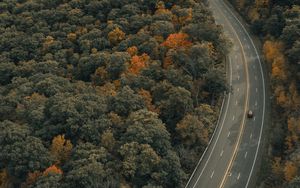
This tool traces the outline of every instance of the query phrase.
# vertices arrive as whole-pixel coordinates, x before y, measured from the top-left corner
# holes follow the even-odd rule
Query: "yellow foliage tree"
[[[168,14],[171,18],[172,16],[172,12],[169,10],[165,8],[165,5],[163,1],[159,1],[156,6],[157,11],[156,9],[155,13],[156,15],[163,14]]]
[[[4,169],[0,170],[0,187],[3,188],[10,187],[10,183],[11,183],[8,172],[7,173],[7,169]]]
[[[286,161],[284,168],[284,176],[285,180],[289,182],[294,179],[295,176],[296,178],[297,173],[297,169],[296,164],[295,164],[291,161]]]
[[[110,151],[113,151],[114,146],[116,141],[115,140],[115,139],[111,130],[107,130],[102,134],[101,139],[101,144]]]
[[[55,137],[54,137],[52,141],[52,144],[50,148],[51,153],[55,158],[56,159],[58,164],[63,163],[70,157],[71,151],[73,147],[72,143],[68,140],[64,138],[64,135],[59,135]]]
[[[50,45],[54,43],[54,38],[51,36],[47,36],[45,39],[44,43],[43,44],[43,51],[46,51],[49,47]]]
[[[120,29],[118,27],[112,31],[108,33],[108,38],[111,43],[112,44],[114,45],[120,42],[125,39],[126,34]]]
[[[133,56],[137,55],[138,51],[137,47],[135,46],[131,46],[133,47],[129,47],[127,50],[128,53],[132,56]]]
[[[79,26],[81,27],[78,27],[75,33],[78,37],[79,36],[86,34],[88,32],[87,28],[83,27]]]
[[[77,38],[77,37],[76,33],[70,33],[67,35],[67,39],[72,42],[74,42]]]
[[[282,53],[283,46],[282,42],[271,41],[267,40],[264,44],[263,49],[265,56],[268,62],[273,62],[276,57],[284,55]]]
[[[285,59],[283,55],[279,55],[281,56],[276,57],[273,62],[272,65],[272,77],[278,80],[286,80],[287,78],[286,72]]]
[[[122,118],[117,114],[113,112],[110,112],[108,115],[110,119],[114,126],[119,127],[122,125]]]

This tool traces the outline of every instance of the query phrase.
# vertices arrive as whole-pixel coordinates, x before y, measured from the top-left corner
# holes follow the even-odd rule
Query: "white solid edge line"
[[[212,136],[211,137],[207,146],[203,153],[196,166],[187,183],[185,187],[186,188],[187,188],[187,187],[192,179],[201,162],[207,151],[212,141],[219,126],[219,122],[222,115],[223,110],[226,96],[224,95],[222,102],[221,108],[217,122]],[[228,106],[230,98],[230,91],[227,99],[227,105],[225,115],[227,112]],[[230,80],[231,78],[232,80],[232,75],[230,75]],[[229,81],[232,82],[231,80]]]
[[[260,134],[258,143],[258,147],[257,147],[253,164],[251,168],[251,169],[245,188],[246,188],[250,185],[249,184],[253,171],[254,167],[256,163],[258,153],[260,146],[262,133],[264,125],[265,106],[265,84],[264,75],[260,59],[258,53],[258,52],[255,46],[253,41],[248,32],[243,25],[239,20],[229,8],[222,0],[223,5],[228,9],[230,13],[237,21],[245,32],[248,38],[250,39],[251,43],[255,50],[256,55],[258,58],[262,78],[263,90],[263,107],[262,120]]]
[[[212,180],[213,174],[214,176],[214,171],[213,171],[210,177]]]
[[[226,118],[227,110],[228,112],[229,103],[231,95],[229,91],[228,97],[228,101],[226,106],[225,115],[222,122],[220,131],[219,132],[216,140],[214,144],[211,152],[203,168],[194,185],[193,184],[193,188],[195,188],[195,187],[197,184],[199,180],[203,173],[204,169],[205,169],[210,158],[213,152],[217,142],[218,142],[218,140],[223,129],[224,123]],[[230,85],[232,85],[232,64],[231,59],[232,58],[228,57],[229,61],[230,73]]]

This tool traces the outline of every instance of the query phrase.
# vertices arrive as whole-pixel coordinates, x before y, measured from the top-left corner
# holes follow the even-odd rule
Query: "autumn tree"
[[[108,34],[108,38],[111,43],[112,44],[114,45],[125,39],[126,34],[119,28],[118,27],[116,28],[110,32]]]
[[[53,165],[47,168],[47,169],[43,171],[42,175],[45,176],[46,176],[52,173],[55,174],[63,174],[62,170],[55,165]]]
[[[150,92],[146,90],[142,89],[138,92],[139,95],[143,97],[144,100],[148,110],[154,112],[158,112],[158,108],[157,110],[154,105],[152,103],[152,97]]]
[[[191,46],[193,44],[188,40],[189,36],[185,33],[173,33],[175,34],[170,34],[168,37],[161,45],[172,49],[185,48],[187,48]]]
[[[141,70],[148,66],[148,65],[150,58],[147,54],[143,54],[140,56],[134,55],[131,59],[130,65],[128,71],[130,73],[135,74],[139,74]]]
[[[116,143],[116,141],[114,137],[113,132],[110,130],[106,130],[106,132],[105,130],[101,136],[101,144],[110,151],[113,151],[113,149]]]
[[[297,166],[295,166],[295,164],[291,161],[286,161],[285,165],[284,166],[284,177],[286,181],[290,182],[297,174]]]
[[[137,47],[135,46],[131,46],[133,47],[129,47],[127,50],[128,53],[132,56],[133,56],[137,55],[138,51]]]
[[[58,135],[53,138],[52,143],[50,149],[51,154],[54,156],[58,164],[63,163],[69,159],[73,146],[69,139],[67,139],[66,140],[64,135]]]
[[[13,186],[11,184],[12,182],[7,171],[7,169],[2,169],[0,172],[0,187],[6,188],[11,187]]]

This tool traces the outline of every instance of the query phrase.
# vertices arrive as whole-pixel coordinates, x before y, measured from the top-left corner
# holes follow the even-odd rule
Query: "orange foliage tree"
[[[161,45],[172,49],[185,48],[190,47],[192,44],[188,39],[189,36],[187,34],[183,33],[173,33],[175,34],[170,34],[166,40],[167,41],[164,41]]]
[[[44,176],[46,176],[51,173],[56,174],[63,174],[63,171],[55,165],[53,165],[49,167],[41,174]]]
[[[287,78],[286,72],[285,58],[283,52],[283,46],[282,42],[270,41],[266,41],[263,48],[265,56],[268,62],[272,63],[272,77],[273,77],[280,80],[286,80]]]
[[[59,135],[55,137],[54,137],[52,141],[52,144],[50,148],[51,153],[55,158],[57,161],[57,163],[62,163],[64,162],[70,157],[71,151],[73,147],[72,143],[68,140],[64,138],[64,135]]]
[[[54,165],[53,165],[49,167],[42,172],[38,171],[36,171],[28,173],[26,180],[24,183],[22,183],[21,187],[24,188],[29,187],[36,182],[39,177],[42,176],[46,176],[50,174],[50,173],[55,174],[63,174],[63,171],[61,169]]]
[[[284,168],[284,176],[285,180],[289,182],[294,179],[295,176],[296,178],[297,172],[297,168],[295,163],[294,165],[294,163],[290,161],[286,161]]]
[[[145,53],[140,56],[138,56],[136,55],[131,58],[130,66],[128,70],[130,74],[131,73],[136,75],[139,74],[142,69],[148,66],[148,62],[150,59],[150,57],[146,54]]]
[[[283,48],[283,44],[281,42],[267,41],[264,43],[263,49],[265,56],[268,62],[270,62],[274,61],[275,58],[278,57],[279,53],[280,55]]]

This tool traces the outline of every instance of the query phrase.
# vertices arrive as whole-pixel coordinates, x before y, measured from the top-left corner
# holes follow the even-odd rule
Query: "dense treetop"
[[[208,10],[204,1],[198,0],[129,0],[2,0],[0,4],[0,155],[0,186],[9,187],[183,187],[207,143],[216,119],[220,97],[227,88],[224,77],[223,61],[228,49],[228,44],[222,33],[220,26],[215,25],[212,15]]]

